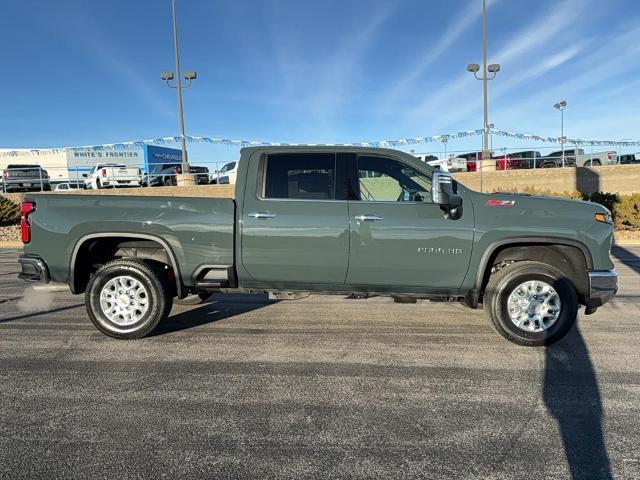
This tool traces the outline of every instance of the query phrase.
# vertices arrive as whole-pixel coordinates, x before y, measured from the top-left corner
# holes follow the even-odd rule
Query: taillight
[[[612,159],[614,156],[614,152],[608,152],[608,159]]]
[[[36,205],[32,202],[22,202],[21,207],[21,239],[24,244],[28,244],[31,239],[31,226],[28,219],[28,215],[35,210]]]
[[[3,172],[2,176],[5,181],[8,177],[8,172],[7,170],[3,170]]]
[[[107,175],[107,171],[104,167],[101,171],[101,175],[102,177],[106,177]]]

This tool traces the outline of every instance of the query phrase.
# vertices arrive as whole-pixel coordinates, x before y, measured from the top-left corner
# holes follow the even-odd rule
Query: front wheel
[[[576,292],[572,282],[559,270],[549,265],[533,261],[514,262],[493,273],[485,290],[484,305],[492,325],[497,332],[512,343],[525,346],[539,346],[552,344],[566,335],[574,324],[577,316],[578,305]]]
[[[101,267],[90,279],[85,295],[85,303],[90,319],[99,330],[108,336],[119,339],[135,339],[145,337],[156,327],[159,322],[167,317],[171,309],[173,299],[169,292],[168,285],[155,270],[139,260],[122,259],[110,262]]]

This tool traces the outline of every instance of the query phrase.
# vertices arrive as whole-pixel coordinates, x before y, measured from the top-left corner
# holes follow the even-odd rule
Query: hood
[[[469,191],[473,204],[476,217],[476,226],[480,228],[498,228],[502,230],[519,230],[529,234],[547,232],[554,232],[565,235],[574,235],[580,232],[590,231],[595,227],[604,227],[612,230],[611,224],[604,224],[596,222],[595,213],[610,215],[610,211],[603,206],[592,202],[556,197],[538,195],[505,193],[494,193],[488,194]]]
[[[570,198],[536,194],[503,192],[495,192],[486,194],[474,192],[481,196],[480,200],[484,200],[485,205],[490,206],[489,203],[496,204],[491,200],[510,202],[514,202],[513,206],[533,206],[537,205],[541,208],[550,208],[585,209],[584,211],[603,213],[610,213],[607,208],[599,204],[593,202]]]

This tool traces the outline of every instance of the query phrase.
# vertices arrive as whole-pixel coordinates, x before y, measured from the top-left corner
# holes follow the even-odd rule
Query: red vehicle
[[[477,161],[482,159],[482,152],[473,152],[457,155],[457,157],[466,159],[467,171],[472,172],[477,171]],[[505,170],[515,168],[511,166],[511,161],[508,155],[504,155],[499,157],[491,157],[492,160],[495,160],[495,170]]]

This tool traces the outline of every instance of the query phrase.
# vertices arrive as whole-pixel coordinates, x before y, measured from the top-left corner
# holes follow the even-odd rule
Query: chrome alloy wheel
[[[108,281],[101,290],[100,297],[100,306],[103,313],[110,321],[119,326],[128,326],[137,323],[142,319],[149,309],[149,295],[144,285],[134,278],[130,276],[118,276]]]
[[[553,287],[544,281],[536,280],[525,282],[517,286],[508,297],[508,305],[507,305],[509,316],[513,324],[519,328],[526,331],[535,333],[544,331],[551,327],[558,319],[561,311],[561,304],[559,295]]]

